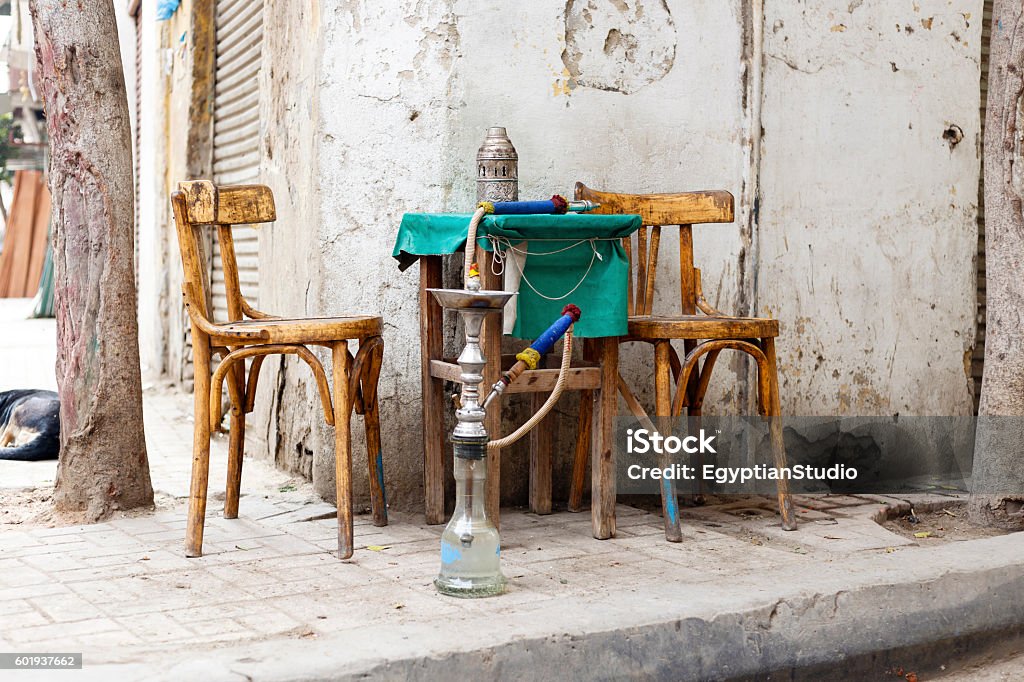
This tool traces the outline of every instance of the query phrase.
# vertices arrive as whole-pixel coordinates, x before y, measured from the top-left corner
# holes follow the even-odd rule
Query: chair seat
[[[265,332],[267,337],[258,342],[275,344],[286,343],[318,343],[362,338],[382,334],[382,317],[366,315],[354,315],[341,317],[287,318],[276,318],[239,321],[216,325],[216,330],[223,330],[226,334],[237,333]],[[231,343],[231,336],[225,336],[222,340],[214,335],[214,342]]]
[[[699,315],[657,316],[632,316],[628,318],[628,337],[645,340],[668,339],[738,339],[776,337],[779,332],[778,321],[773,319]]]

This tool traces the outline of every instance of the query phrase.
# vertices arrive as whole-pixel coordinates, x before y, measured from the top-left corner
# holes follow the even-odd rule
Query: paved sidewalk
[[[90,663],[143,660],[146,654],[273,637],[314,638],[374,624],[396,624],[519,609],[541,609],[557,598],[597,599],[616,591],[666,584],[691,585],[826,561],[857,551],[887,552],[914,544],[884,530],[869,518],[886,505],[856,497],[806,502],[804,530],[792,535],[774,527],[773,501],[757,499],[693,511],[684,527],[685,543],[665,543],[660,518],[628,506],[618,507],[619,537],[604,542],[591,539],[589,514],[555,514],[543,517],[508,510],[503,514],[504,558],[513,589],[505,597],[484,601],[459,601],[438,596],[431,585],[438,568],[440,527],[423,526],[420,517],[392,511],[388,528],[373,528],[367,516],[356,516],[356,554],[348,563],[336,560],[335,507],[318,501],[309,485],[256,460],[246,459],[239,520],[220,518],[226,455],[224,437],[215,439],[211,455],[211,494],[203,558],[189,560],[182,553],[190,458],[191,420],[187,396],[149,392],[146,396],[146,427],[152,475],[160,509],[155,513],[93,525],[9,530],[0,535],[0,614],[18,627],[2,631],[0,646],[35,649],[60,641],[63,649],[88,650]]]
[[[772,500],[761,497],[686,513],[681,544],[664,542],[660,517],[620,505],[618,538],[605,542],[591,539],[589,514],[558,513],[543,517],[510,510],[503,513],[503,560],[512,588],[503,597],[473,601],[447,599],[433,591],[441,527],[425,527],[418,516],[392,511],[388,528],[374,528],[365,516],[357,516],[355,557],[343,563],[334,557],[336,534],[333,506],[316,501],[308,487],[259,461],[247,460],[239,520],[222,520],[216,500],[210,503],[204,558],[186,560],[182,553],[191,425],[185,396],[148,393],[146,415],[154,484],[162,501],[156,513],[94,525],[6,530],[0,537],[0,651],[84,651],[87,670],[76,679],[177,679],[196,674],[202,679],[310,679],[371,673],[399,679],[416,671],[426,679],[442,674],[438,661],[464,659],[471,678],[502,670],[524,675],[531,663],[513,652],[533,649],[538,661],[564,656],[566,648],[613,652],[609,673],[664,676],[645,656],[665,657],[659,646],[644,646],[646,628],[666,627],[705,659],[705,673],[731,661],[737,674],[746,671],[740,652],[791,627],[824,633],[848,594],[885,584],[915,591],[922,580],[939,581],[972,562],[984,577],[985,591],[1002,600],[1006,580],[1021,580],[1021,571],[1006,573],[998,558],[1023,555],[1024,537],[1010,536],[931,547],[890,533],[872,520],[888,509],[906,505],[902,500],[864,497],[799,498],[801,529],[789,534],[778,528]],[[862,633],[842,643],[805,632],[802,652],[829,641],[834,655],[880,644]],[[742,633],[755,622],[762,632],[744,634],[733,653],[715,624],[723,616],[735,617]],[[220,489],[226,463],[222,438],[213,452],[211,491]],[[882,629],[878,594],[853,610]],[[694,664],[679,652],[680,680]],[[614,647],[635,637],[632,654]],[[1002,574],[1000,585],[991,584],[993,569]],[[532,646],[502,648],[525,639]]]
[[[519,678],[528,679],[711,679],[842,663],[844,674],[861,678],[955,654],[950,642],[1022,625],[1020,599],[1024,591],[1024,533],[949,544],[894,535],[874,522],[888,511],[908,508],[905,500],[864,496],[796,499],[802,526],[792,533],[781,531],[772,499],[757,498],[685,511],[682,544],[665,543],[660,518],[629,506],[618,506],[618,537],[603,542],[591,539],[589,513],[540,516],[503,510],[503,562],[512,587],[501,597],[483,600],[452,600],[434,592],[441,527],[425,527],[419,515],[391,511],[391,526],[375,529],[365,516],[357,516],[355,556],[345,563],[335,558],[335,508],[317,500],[309,485],[256,460],[246,459],[239,520],[224,520],[219,515],[226,460],[224,438],[215,440],[211,457],[211,492],[204,558],[185,559],[182,552],[191,445],[191,402],[185,395],[146,391],[145,418],[153,482],[159,499],[157,511],[88,526],[5,526],[0,536],[0,651],[84,652],[85,670],[71,674],[78,680],[242,680]],[[0,462],[0,488],[52,485],[54,462],[27,469]],[[945,496],[914,499],[917,511],[956,500]],[[54,674],[21,672],[4,679],[51,679]],[[919,654],[879,654],[900,647]]]

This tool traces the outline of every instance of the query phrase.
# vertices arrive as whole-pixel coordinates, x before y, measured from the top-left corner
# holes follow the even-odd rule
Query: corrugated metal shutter
[[[217,0],[215,10],[216,44],[216,63],[213,150],[213,181],[219,185],[250,184],[258,181],[260,162],[259,113],[259,83],[263,38],[263,0]],[[242,294],[253,306],[258,306],[258,230],[241,228],[233,231]],[[214,318],[219,321],[228,319],[223,273],[217,240],[214,239],[212,274],[213,310]]]
[[[977,272],[977,328],[976,339],[972,357],[972,377],[974,381],[974,407],[977,414],[980,399],[984,361],[986,322],[986,291],[985,246],[984,183],[984,171],[979,176]],[[988,72],[990,60],[991,25],[993,0],[985,0],[984,5],[981,47],[981,95],[980,99],[981,129],[981,139],[984,140],[988,90]],[[984,146],[982,142],[982,169],[984,162]]]

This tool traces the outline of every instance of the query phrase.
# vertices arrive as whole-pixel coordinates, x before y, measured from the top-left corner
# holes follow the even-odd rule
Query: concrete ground
[[[907,508],[907,500],[866,496],[796,499],[802,522],[797,532],[782,532],[771,499],[756,498],[686,511],[682,544],[665,543],[659,517],[625,505],[618,508],[619,536],[606,542],[591,539],[589,514],[503,512],[503,562],[512,587],[503,597],[470,601],[442,598],[431,585],[439,565],[439,527],[424,526],[419,515],[392,511],[388,528],[374,528],[365,516],[357,517],[355,557],[348,561],[336,560],[334,508],[317,500],[308,486],[260,461],[246,460],[239,520],[223,520],[214,494],[209,511],[204,558],[185,559],[182,552],[191,439],[190,401],[184,396],[149,389],[144,407],[157,510],[90,526],[50,526],[30,520],[0,527],[0,651],[84,652],[85,666],[74,679],[161,680],[461,679],[893,679],[970,673],[967,658],[995,633],[1017,632],[1024,623],[1024,533],[954,543],[897,536],[875,522],[889,510]],[[0,499],[13,500],[25,487],[49,488],[56,465],[2,463],[0,467]],[[225,444],[216,440],[211,465],[211,494],[224,487]],[[957,501],[948,496],[913,499],[916,509]],[[51,679],[55,674],[21,672],[5,679]]]

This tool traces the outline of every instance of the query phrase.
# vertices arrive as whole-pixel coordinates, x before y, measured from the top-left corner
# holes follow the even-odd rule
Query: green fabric
[[[633,215],[603,215],[567,214],[563,215],[491,215],[484,218],[478,230],[478,248],[492,250],[492,244],[487,235],[507,238],[514,246],[524,240],[529,240],[523,280],[519,288],[516,325],[511,334],[518,338],[535,339],[558,317],[565,303],[574,303],[582,309],[581,319],[574,327],[574,335],[583,338],[626,335],[627,287],[629,266],[620,238],[630,235],[641,226],[641,217]],[[464,248],[471,214],[404,214],[393,252],[402,270],[410,266],[418,256],[451,254]],[[573,294],[563,296],[578,285]],[[509,260],[505,267],[515,267]]]
[[[54,270],[52,242],[48,236],[44,260],[44,266],[41,276],[38,290],[35,297],[32,318],[54,318]]]

